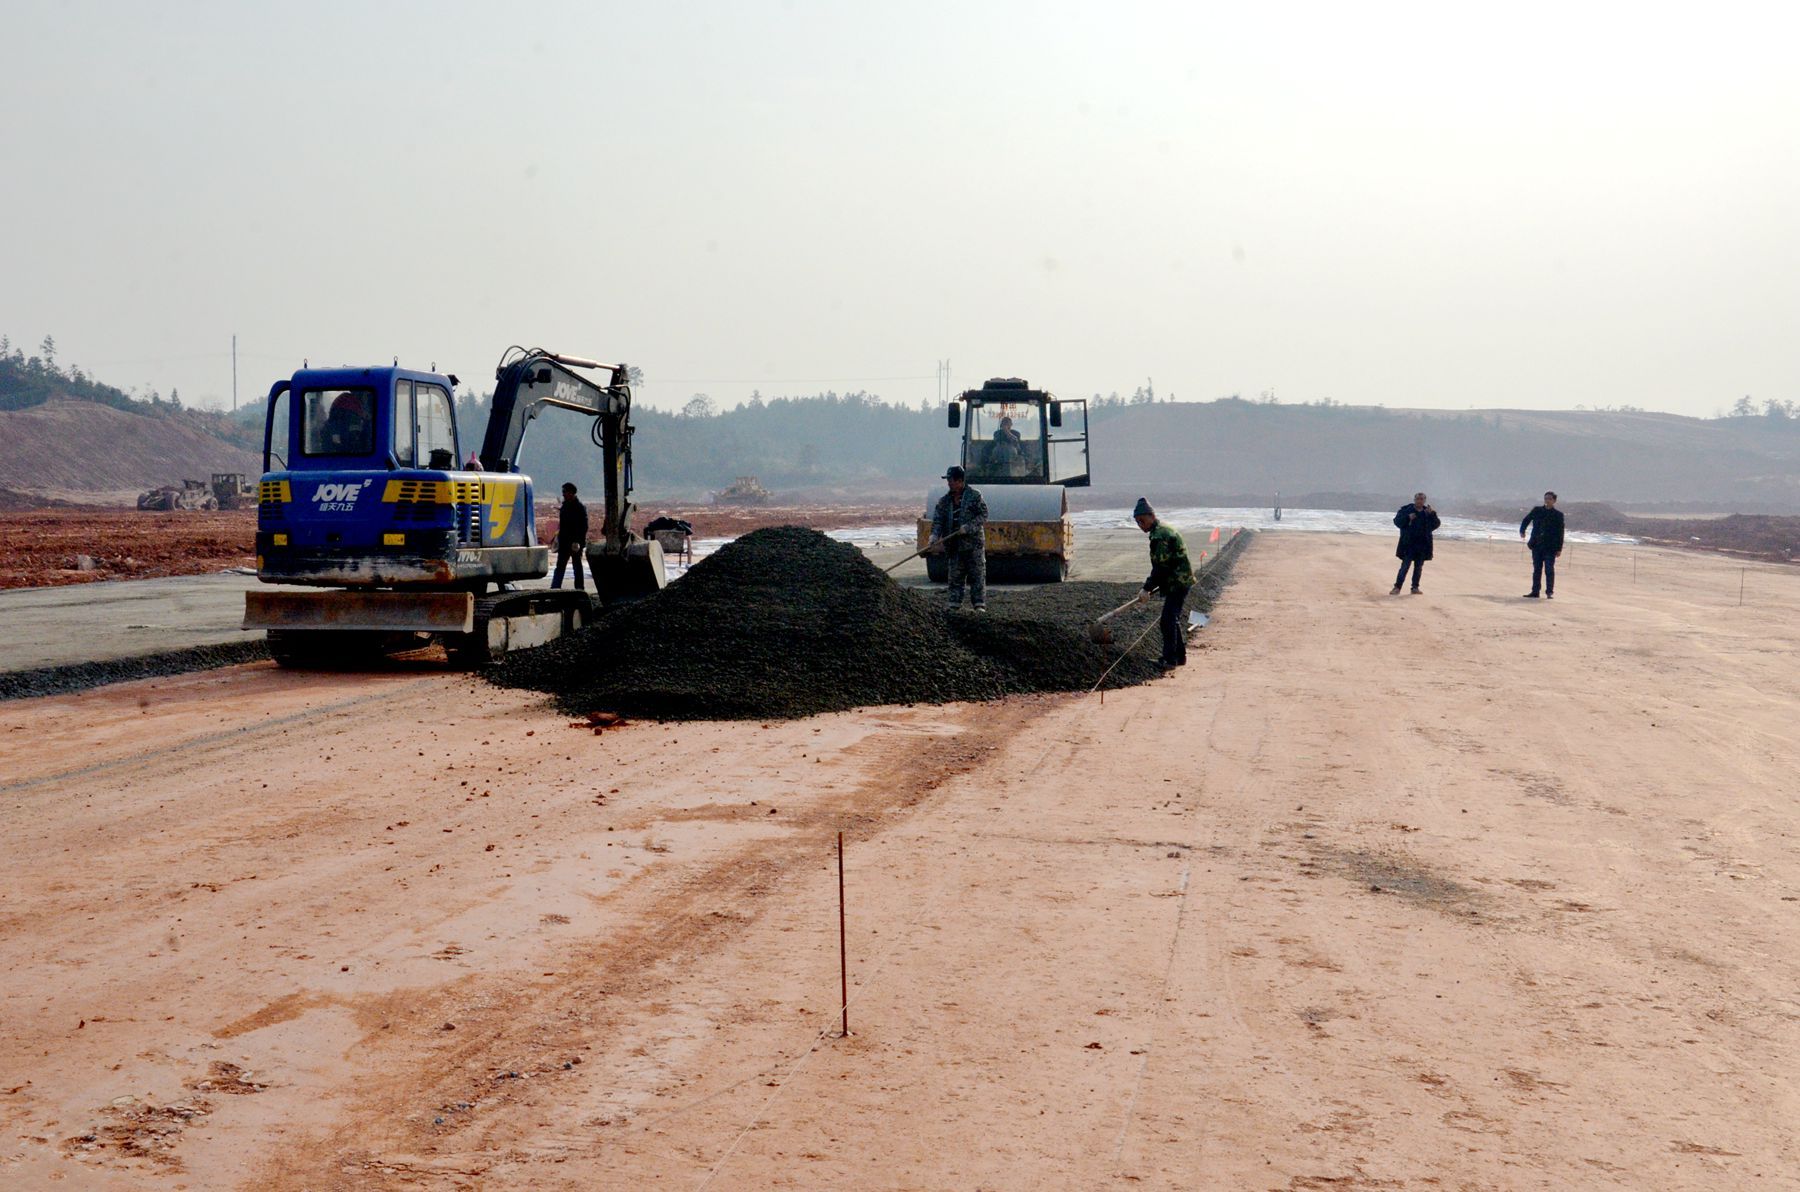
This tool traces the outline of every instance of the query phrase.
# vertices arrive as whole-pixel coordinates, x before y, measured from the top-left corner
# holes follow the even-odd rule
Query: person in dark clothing
[[[991,472],[1007,475],[1015,475],[1019,473],[1024,462],[1021,434],[1013,428],[1013,419],[1004,416],[992,437],[987,463]]]
[[[557,560],[550,588],[557,589],[561,587],[567,563],[572,559],[574,566],[574,586],[577,591],[583,591],[583,561],[585,544],[588,534],[588,513],[578,498],[576,485],[569,481],[562,486],[563,499],[559,511],[557,538]]]
[[[979,491],[967,485],[965,468],[953,464],[944,475],[948,491],[935,505],[928,549],[931,553],[947,553],[948,580],[947,603],[950,609],[960,608],[966,583],[975,613],[985,612],[985,526],[989,511]]]
[[[1419,594],[1423,564],[1433,558],[1433,533],[1441,524],[1439,517],[1423,492],[1418,492],[1410,504],[1400,507],[1393,520],[1400,532],[1396,553],[1401,562],[1390,595],[1399,594],[1405,581],[1409,567],[1412,571],[1411,594]]]
[[[1529,528],[1529,547],[1533,563],[1532,586],[1524,598],[1538,598],[1541,590],[1544,598],[1554,598],[1555,562],[1564,547],[1564,514],[1556,508],[1557,494],[1551,490],[1544,493],[1544,503],[1532,509],[1523,519],[1520,526],[1520,537],[1526,539]]]
[[[1148,534],[1152,569],[1138,598],[1139,603],[1147,603],[1154,593],[1163,595],[1163,606],[1159,622],[1162,636],[1161,666],[1165,671],[1186,663],[1186,636],[1180,620],[1194,577],[1183,539],[1173,527],[1161,523],[1147,499],[1140,497],[1133,510],[1133,518],[1139,528]]]

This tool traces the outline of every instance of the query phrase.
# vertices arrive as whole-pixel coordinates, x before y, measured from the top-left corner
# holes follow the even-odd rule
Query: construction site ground
[[[233,568],[254,568],[256,509],[157,512],[86,506],[77,508],[0,510],[0,589],[72,585],[98,581],[206,574]],[[800,524],[823,530],[909,520],[918,514],[913,507],[849,504],[763,507],[655,506],[638,510],[637,525],[660,513],[690,521],[698,537],[735,537],[763,525]],[[542,541],[555,542],[556,500],[540,497],[539,533]],[[88,556],[89,566],[81,566],[80,556]]]
[[[254,574],[242,569],[117,582],[23,588],[0,592],[0,618],[33,625],[33,632],[0,635],[0,676],[13,672],[124,659],[200,647],[259,641],[261,633],[243,630],[244,592],[262,587]],[[752,515],[731,513],[695,525],[718,537],[739,534],[762,524],[807,523],[821,529],[900,522],[900,511],[881,507],[805,508],[765,511],[761,523]],[[1147,570],[1143,536],[1134,529],[1081,535],[1073,571],[1074,577],[1124,581],[1141,578]],[[910,548],[878,547],[867,552],[879,566],[897,565],[892,577],[905,585],[928,584],[923,560],[905,561]],[[1204,527],[1187,527],[1200,535],[1195,550],[1209,550]],[[150,519],[188,516],[146,513],[133,516]],[[522,586],[543,588],[550,581],[541,579]]]
[[[1267,535],[1251,547],[1184,671],[1123,693],[856,711],[796,722],[572,727],[540,698],[438,670],[365,675],[284,673],[265,663],[0,705],[0,831],[9,846],[0,909],[0,1185],[24,1188],[1360,1188],[1795,1187],[1800,1058],[1800,735],[1800,572],[1660,551],[1588,547],[1564,570],[1556,602],[1526,601],[1518,548],[1441,542],[1421,596],[1390,597],[1388,544],[1362,536]],[[840,1039],[836,835],[845,836],[850,1037]]]

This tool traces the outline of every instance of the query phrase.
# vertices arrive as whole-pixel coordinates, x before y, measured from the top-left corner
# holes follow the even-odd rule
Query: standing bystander
[[[572,559],[574,567],[574,586],[577,591],[583,591],[583,553],[588,533],[588,516],[585,507],[577,496],[577,486],[570,481],[562,485],[563,500],[559,510],[557,537],[557,560],[550,588],[557,589],[561,587],[567,563]]]
[[[1433,533],[1441,524],[1439,516],[1428,502],[1426,493],[1418,492],[1411,503],[1400,508],[1392,521],[1400,532],[1395,554],[1401,561],[1390,595],[1399,594],[1411,568],[1411,594],[1422,594],[1420,586],[1423,564],[1433,558]]]
[[[1543,503],[1526,514],[1520,525],[1520,537],[1525,538],[1530,533],[1528,544],[1533,563],[1532,586],[1524,598],[1538,598],[1541,590],[1544,598],[1554,598],[1555,563],[1564,546],[1564,513],[1556,508],[1557,493],[1546,490]]]

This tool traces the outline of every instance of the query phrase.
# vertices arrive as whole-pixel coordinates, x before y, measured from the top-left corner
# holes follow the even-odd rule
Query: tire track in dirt
[[[927,803],[945,779],[976,766],[997,745],[1051,706],[1052,698],[966,708],[956,738],[923,742],[917,734],[883,732],[850,749],[865,777],[850,791],[822,796],[786,818],[786,835],[750,842],[711,857],[697,870],[647,878],[619,896],[643,901],[630,923],[608,931],[604,939],[574,947],[554,965],[557,976],[520,985],[501,976],[479,977],[423,994],[391,1028],[392,1046],[365,1038],[375,1049],[342,1112],[343,1135],[357,1137],[357,1149],[346,1151],[338,1133],[300,1143],[271,1156],[255,1182],[271,1189],[406,1187],[421,1179],[462,1178],[502,1162],[523,1162],[543,1146],[592,1152],[606,1145],[589,1137],[546,1139],[533,1111],[540,1097],[553,1096],[559,1104],[593,1099],[592,1080],[627,1070],[627,1065],[593,1062],[594,1052],[631,1036],[635,1021],[653,1016],[713,950],[760,915],[762,902],[805,866],[816,864],[824,835],[843,827],[848,838],[879,833]],[[454,1023],[416,1053],[401,1055],[406,1041],[432,1037],[432,1023]],[[648,808],[629,829],[655,824],[656,812]],[[433,1106],[467,1107],[454,1115],[423,1112]],[[610,1089],[613,1099],[629,1103],[632,1090]]]
[[[205,734],[168,744],[134,750],[119,757],[0,785],[0,794],[84,780],[102,775],[125,777],[154,769],[161,777],[198,767],[264,736],[311,721],[401,698],[424,683],[443,682],[443,675],[423,676],[395,688],[313,707],[256,723]]]

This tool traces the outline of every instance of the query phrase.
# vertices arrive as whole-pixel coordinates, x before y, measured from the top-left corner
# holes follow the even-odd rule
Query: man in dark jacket
[[[1134,508],[1133,517],[1138,527],[1149,535],[1149,547],[1152,569],[1138,597],[1139,603],[1147,603],[1154,593],[1164,597],[1160,625],[1162,637],[1161,666],[1165,671],[1186,663],[1186,636],[1180,617],[1195,579],[1183,539],[1174,528],[1161,522],[1148,500],[1140,496]]]
[[[1423,492],[1418,492],[1410,504],[1400,507],[1393,520],[1400,532],[1396,553],[1401,562],[1390,596],[1399,594],[1410,566],[1412,572],[1411,594],[1421,594],[1420,583],[1423,564],[1433,558],[1433,533],[1441,524],[1439,517]]]
[[[974,612],[985,612],[985,525],[988,514],[987,506],[979,491],[967,485],[965,468],[954,464],[944,475],[949,490],[935,505],[929,549],[933,553],[947,553],[949,585],[947,597],[949,609],[960,607],[966,582]]]
[[[567,481],[562,487],[563,500],[559,510],[557,538],[557,560],[551,584],[552,589],[561,588],[567,562],[572,558],[574,563],[574,586],[577,591],[583,591],[583,554],[588,531],[588,516],[585,507],[578,499],[576,485]]]
[[[1520,537],[1525,538],[1529,530],[1529,547],[1533,563],[1532,588],[1524,598],[1538,598],[1541,590],[1544,598],[1553,598],[1555,561],[1564,547],[1564,514],[1556,508],[1557,494],[1551,490],[1544,493],[1544,503],[1532,509],[1523,519],[1520,526]]]

